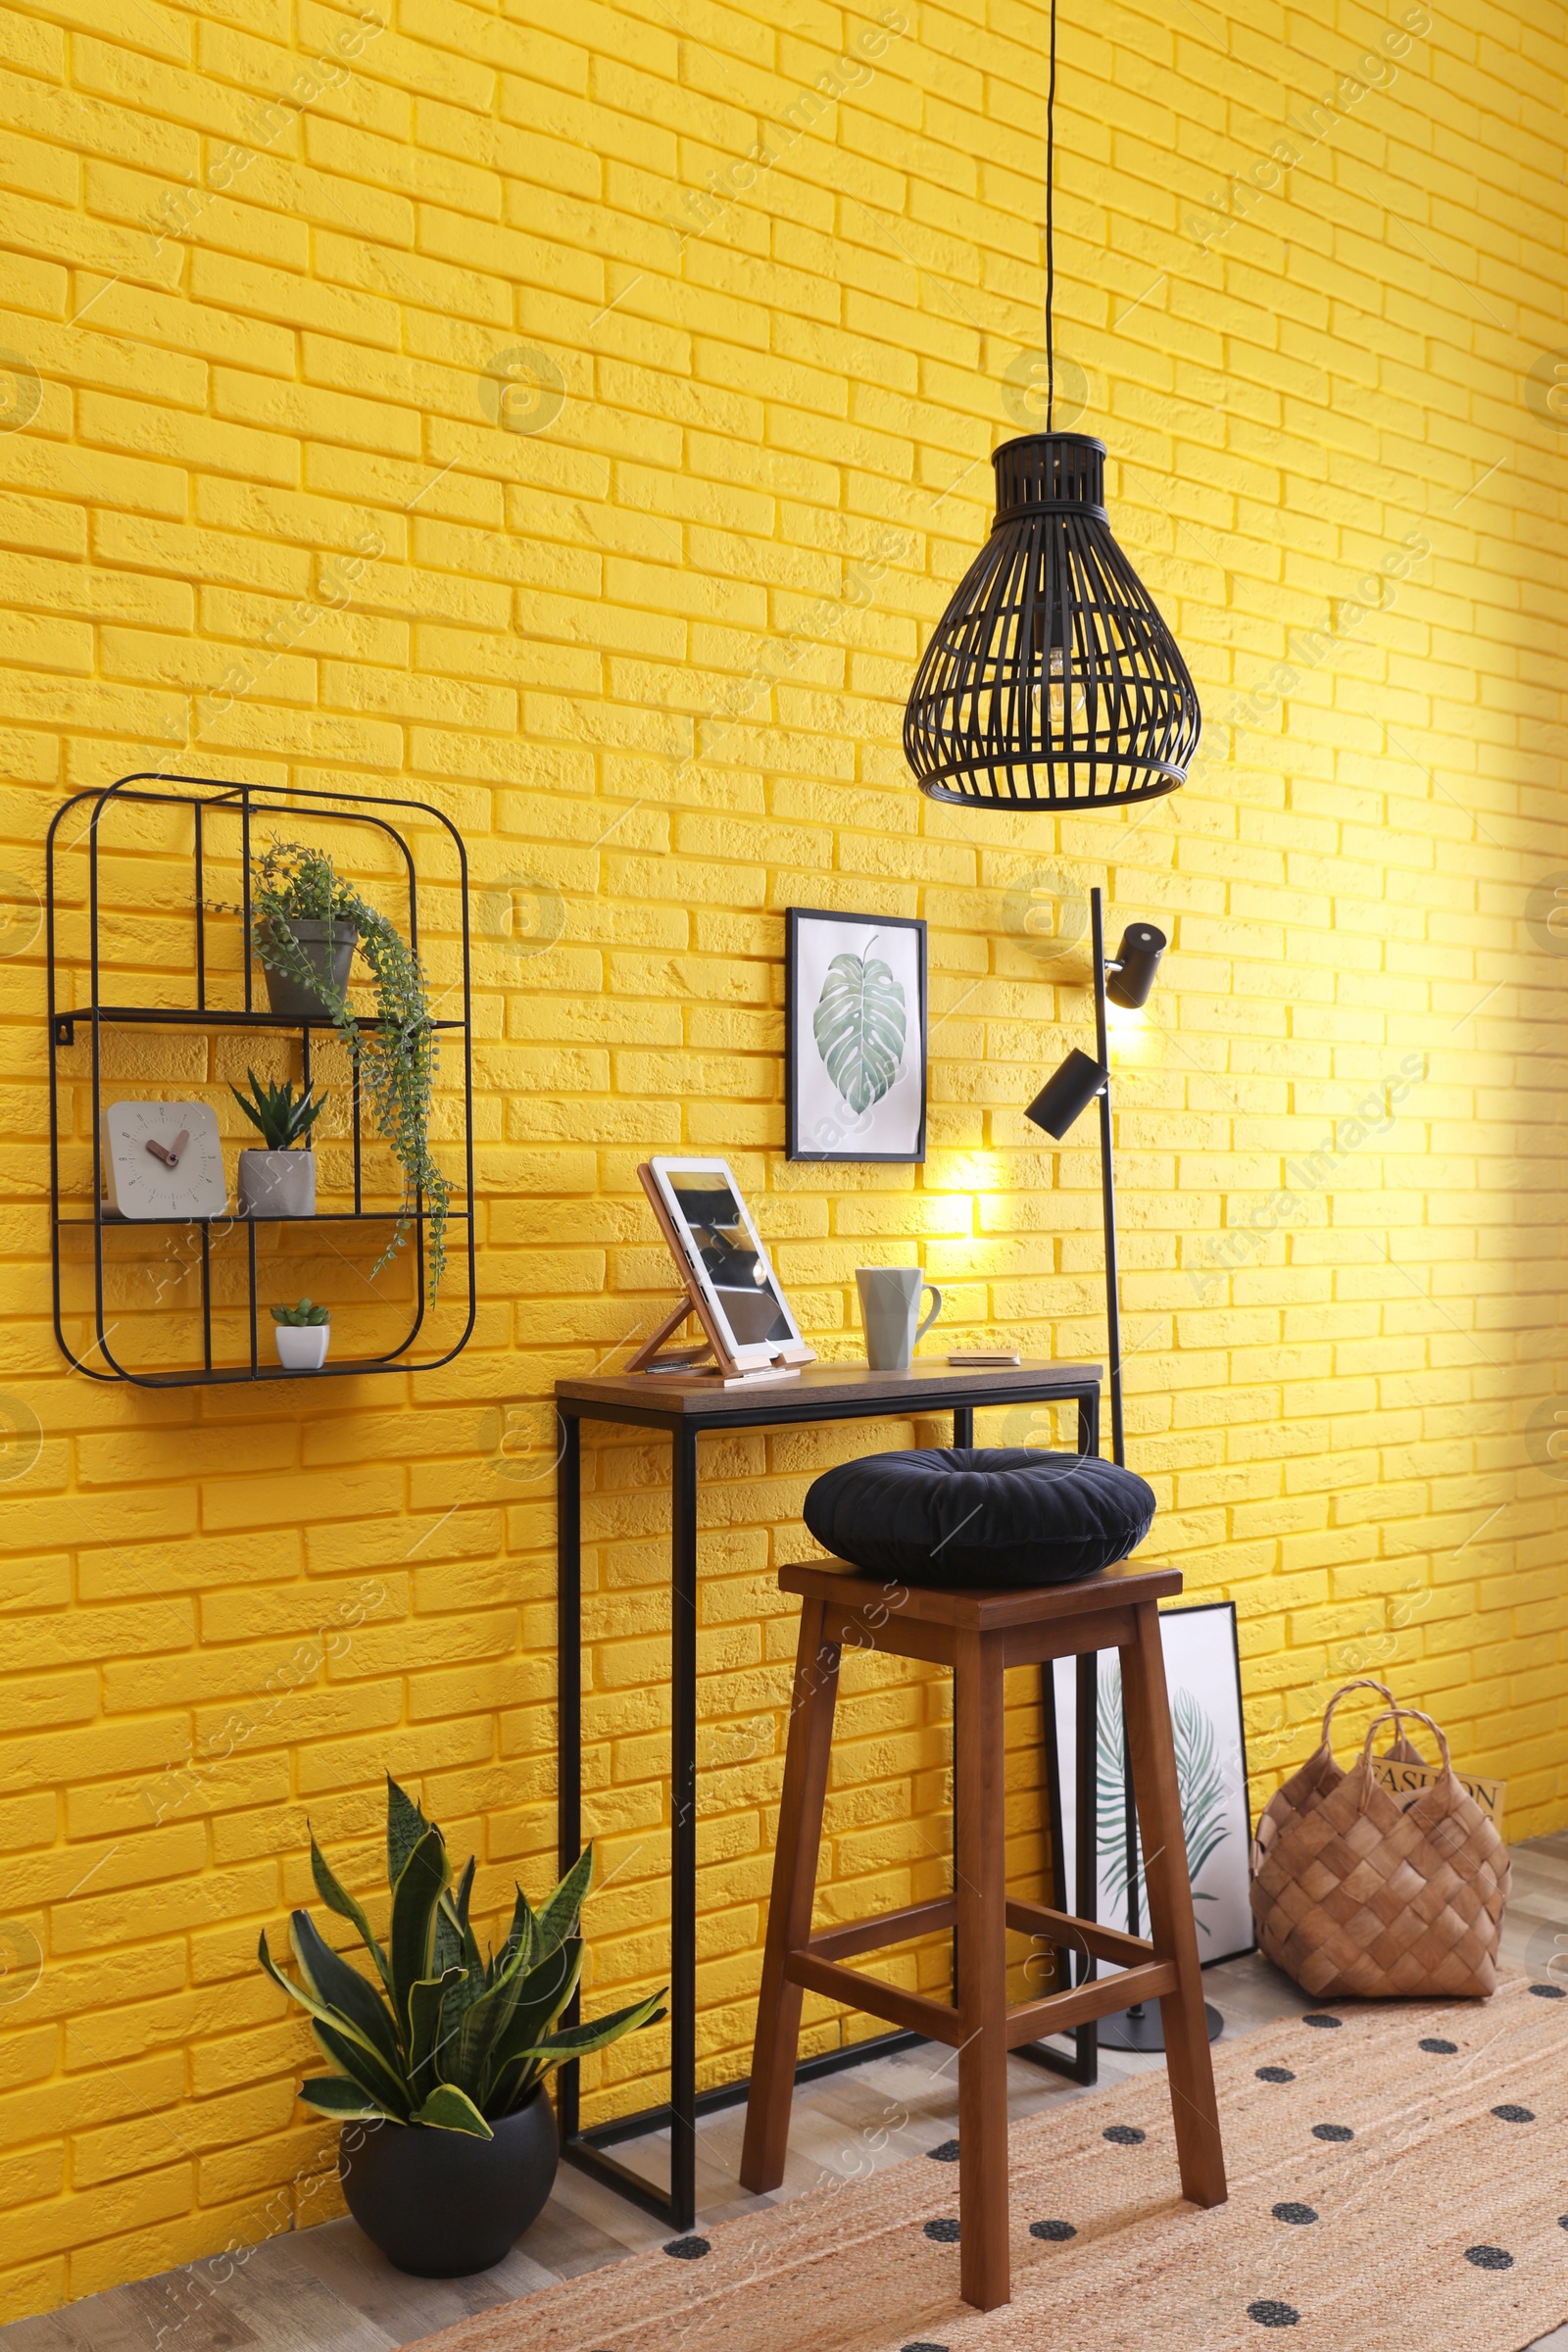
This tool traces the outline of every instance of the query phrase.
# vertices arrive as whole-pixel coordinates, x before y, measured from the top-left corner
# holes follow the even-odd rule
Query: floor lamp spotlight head
[[[1089,1104],[1098,1097],[1108,1081],[1108,1069],[1078,1049],[1073,1049],[1028,1107],[1025,1116],[1058,1141],[1062,1139]]]
[[[1148,922],[1134,922],[1126,928],[1114,961],[1108,966],[1105,988],[1109,1000],[1127,1010],[1141,1008],[1148,1001],[1153,986],[1160,960],[1168,943],[1165,933]]]

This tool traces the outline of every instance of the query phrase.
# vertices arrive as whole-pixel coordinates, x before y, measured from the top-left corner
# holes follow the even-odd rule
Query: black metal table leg
[[[1074,1915],[1093,1922],[1098,1916],[1098,1738],[1099,1661],[1097,1652],[1085,1652],[1076,1660],[1075,1738],[1076,1852],[1078,1885],[1073,1904]],[[1074,2079],[1088,2085],[1098,2081],[1099,2024],[1094,2019],[1075,2029]],[[1100,1392],[1098,1385],[1078,1397],[1080,1453],[1098,1456],[1100,1449]],[[1083,1954],[1078,1961],[1079,1982],[1094,1981],[1099,1967],[1093,1955]]]
[[[1091,1651],[1076,1658],[1074,1832],[1077,1862],[1077,1891],[1067,1888],[1061,1862],[1062,1807],[1055,1780],[1056,1731],[1053,1662],[1041,1666],[1043,1727],[1053,1784],[1051,1798],[1053,1900],[1055,1907],[1092,1922],[1096,1917],[1098,1880],[1097,1759],[1098,1656]],[[1073,2030],[1074,2056],[1069,2060],[1040,2042],[1013,2052],[1086,2086],[1098,2082],[1099,2027],[1093,2019]],[[1085,1456],[1099,1452],[1099,1397],[1096,1390],[1078,1396],[1078,1453]],[[1059,1990],[1094,1979],[1097,1961],[1088,1953],[1056,1949],[1054,1956]]]
[[[695,2217],[696,2103],[697,1635],[697,1432],[682,1425],[672,1442],[673,1696],[672,1757],[671,2093],[671,2200],[673,2227],[688,2231]]]
[[[1077,1886],[1073,1915],[1094,1923],[1098,1915],[1098,1713],[1099,1654],[1090,1650],[1076,1658],[1075,1771]],[[1075,2029],[1075,2080],[1091,2085],[1098,2080],[1099,2021],[1091,2020]],[[1081,1955],[1078,1982],[1090,1982],[1096,1977],[1098,1964],[1092,1954]]]
[[[561,1442],[558,1467],[558,1873],[564,1877],[581,1851],[581,1556],[580,1420],[576,1414],[561,1414]],[[558,2124],[563,2142],[575,2138],[579,2122],[579,2069],[575,2061],[558,2070]],[[574,2022],[577,2004],[574,1999],[566,2022]]]
[[[953,1413],[954,1433],[953,1441],[955,1448],[971,1448],[974,1444],[974,1411],[972,1407],[956,1406]]]
[[[688,2231],[695,2218],[696,2132],[697,1572],[697,1431],[679,1426],[672,1433],[672,1817],[670,2018],[671,2082],[669,2103],[642,2116],[581,2133],[578,2070],[575,2064],[558,2070],[558,2114],[564,2157],[677,2231]],[[560,1855],[563,1873],[575,1860],[581,1844],[581,1771],[580,1429],[574,1417],[565,1421],[560,1467],[559,1602],[561,1763],[559,1787]],[[671,2132],[670,2188],[667,2196],[607,2152],[605,2144],[666,2125]],[[565,2021],[575,2021],[575,1999]]]

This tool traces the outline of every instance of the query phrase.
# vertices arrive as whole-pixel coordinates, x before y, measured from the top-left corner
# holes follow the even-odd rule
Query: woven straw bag
[[[1488,1996],[1494,1989],[1500,1926],[1510,1876],[1506,1850],[1496,1827],[1457,1783],[1442,1728],[1417,1709],[1399,1709],[1382,1685],[1350,1684],[1329,1702],[1319,1748],[1269,1802],[1259,1822],[1252,1851],[1251,1904],[1261,1949],[1313,1998]],[[1333,1761],[1329,1729],[1334,1708],[1349,1690],[1371,1687],[1389,1696],[1397,1735],[1405,1714],[1429,1726],[1440,1744],[1445,1776],[1403,1807],[1372,1776],[1372,1740],[1387,1714],[1373,1721],[1357,1763],[1347,1773]],[[1395,1754],[1420,1761],[1400,1736]]]

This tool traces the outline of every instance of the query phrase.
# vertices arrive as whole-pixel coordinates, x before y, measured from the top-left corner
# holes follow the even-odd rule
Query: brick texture
[[[256,1935],[309,1895],[305,1817],[368,1888],[388,1766],[480,1860],[485,1919],[552,1875],[554,1379],[619,1364],[670,1288],[633,1172],[648,1149],[724,1150],[741,1173],[803,1323],[824,1354],[856,1354],[855,1264],[918,1256],[949,1298],[939,1341],[1102,1353],[1097,1166],[1089,1128],[1050,1149],[1020,1110],[1087,1019],[1084,892],[1172,934],[1150,1008],[1114,1024],[1131,1461],[1158,1491],[1157,1550],[1240,1613],[1255,1807],[1302,1753],[1329,1690],[1373,1671],[1446,1721],[1461,1764],[1507,1778],[1511,1836],[1564,1823],[1565,1479],[1549,1415],[1559,1376],[1564,826],[1564,35],[1545,0],[1437,15],[1423,7],[1063,11],[1057,196],[1058,419],[1104,435],[1114,526],[1182,638],[1207,713],[1193,781],[1152,808],[1054,823],[922,804],[900,755],[901,705],[923,638],[989,526],[989,450],[1042,420],[1045,10],[1027,3],[760,6],[239,0],[217,15],[165,0],[23,0],[0,20],[0,1004],[5,1024],[0,1647],[0,2319],[228,2248],[333,2210],[330,2136],[292,2102],[308,2044],[255,1972]],[[142,1393],[67,1378],[50,1330],[41,843],[66,794],[150,768],[422,796],[462,825],[473,853],[480,1312],[473,1344],[446,1371],[313,1391]],[[744,2071],[776,1811],[793,1624],[773,1586],[819,1467],[925,1432],[876,1426],[711,1443],[703,1489],[701,2066],[708,2082]],[[599,1432],[587,1446],[586,1811],[601,1853],[590,2004],[660,1983],[667,1944],[667,1505],[659,1446]],[[930,1153],[924,1167],[789,1167],[782,1155],[782,934],[791,904],[927,917],[931,952]],[[930,1675],[867,1657],[849,1669],[820,1900],[828,1915],[922,1896],[946,1883],[946,1692]],[[168,840],[148,832],[123,872],[143,960],[178,968]],[[1038,1708],[1018,1685],[1009,1815],[1020,1886],[1039,1873]],[[140,1040],[113,1080],[221,1090],[245,1057]],[[659,2097],[660,2034],[611,2051],[589,2083],[596,2117]],[[112,1302],[134,1323],[183,1312],[180,1268],[122,1267]],[[326,1279],[346,1320],[366,1296],[353,1255]],[[812,2047],[872,2029],[810,2004]],[[987,1440],[1048,1437],[1029,1413],[988,1416]],[[938,1941],[887,1964],[938,1985]]]

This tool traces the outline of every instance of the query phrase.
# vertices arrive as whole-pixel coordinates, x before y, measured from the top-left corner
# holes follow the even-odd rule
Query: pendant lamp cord
[[[1047,108],[1046,301],[1045,328],[1048,380],[1048,403],[1047,431],[1053,430],[1054,378],[1054,116],[1056,80],[1056,0],[1052,0],[1050,19],[1050,66]]]

